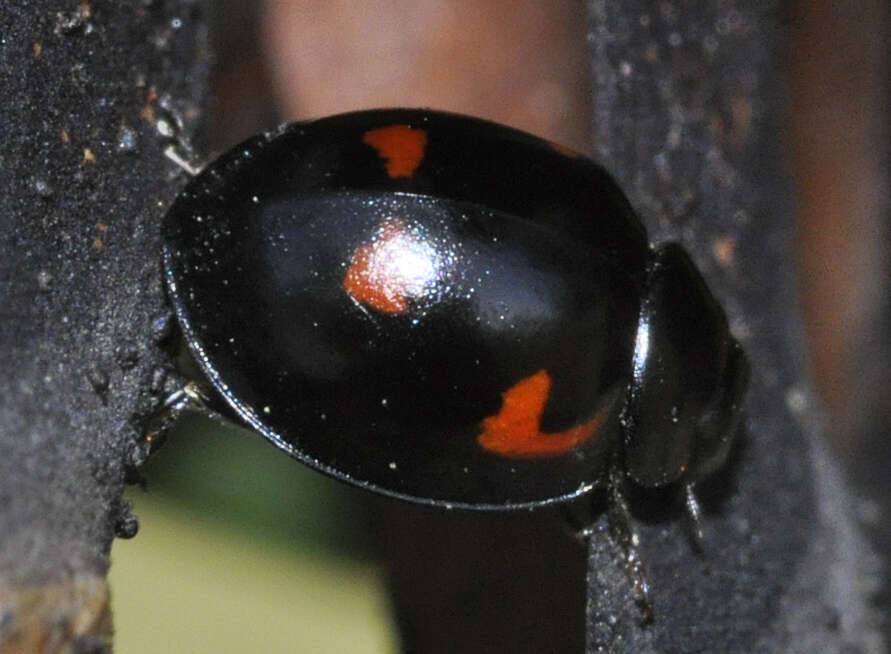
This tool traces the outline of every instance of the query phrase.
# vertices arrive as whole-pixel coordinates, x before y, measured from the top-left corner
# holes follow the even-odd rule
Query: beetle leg
[[[639,537],[633,526],[631,512],[625,493],[626,477],[618,465],[613,465],[609,477],[609,485],[608,518],[610,533],[613,540],[622,550],[626,571],[632,583],[632,596],[641,611],[643,622],[652,621],[653,613],[648,582],[639,550]]]
[[[564,519],[564,524],[570,535],[575,539],[582,543],[586,543],[594,534],[601,530],[598,528],[596,518],[588,504],[583,505],[578,503],[572,504],[563,503],[559,505],[561,513]]]
[[[701,507],[696,497],[693,482],[688,482],[684,484],[685,506],[688,518],[688,522],[693,538],[694,545],[698,551],[703,551],[704,535],[703,528],[702,511]]]
[[[157,414],[153,417],[147,426],[143,440],[148,447],[148,454],[152,453],[160,447],[166,439],[166,435],[184,411],[189,410],[194,410],[204,413],[213,413],[207,406],[208,397],[204,389],[197,382],[189,381],[182,388],[170,394],[165,400]]]
[[[174,145],[171,144],[166,146],[163,152],[164,156],[183,170],[190,176],[193,177],[197,176],[202,170],[204,166],[202,165],[195,165],[182,156]]]

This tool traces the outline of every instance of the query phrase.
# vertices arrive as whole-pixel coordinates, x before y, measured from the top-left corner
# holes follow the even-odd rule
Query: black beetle
[[[235,414],[290,455],[319,470],[367,489],[421,503],[480,509],[531,507],[564,500],[629,479],[646,489],[680,483],[696,516],[692,485],[724,464],[734,440],[749,367],[720,307],[682,247],[671,243],[654,247],[623,193],[605,170],[591,160],[523,132],[478,119],[426,110],[375,110],[292,124],[242,143],[204,169],[175,200],[163,224],[163,263],[169,294],[187,344],[209,381]]]

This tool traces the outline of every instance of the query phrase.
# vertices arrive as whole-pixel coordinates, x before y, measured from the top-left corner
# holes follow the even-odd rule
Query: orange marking
[[[363,141],[377,150],[378,154],[385,162],[386,169],[390,178],[411,178],[424,158],[427,142],[427,132],[422,129],[414,129],[406,125],[394,125],[367,131],[364,135]]]
[[[547,140],[548,145],[556,152],[566,157],[571,158],[577,158],[581,156],[577,151],[561,143],[549,140]]]
[[[375,244],[366,244],[360,246],[356,251],[342,283],[342,287],[356,300],[385,314],[400,314],[408,308],[407,298],[401,293],[397,284],[390,283],[385,279],[380,279],[374,264],[374,257]]]
[[[384,314],[401,314],[409,308],[409,300],[423,297],[435,286],[441,274],[441,262],[434,246],[419,233],[411,229],[397,218],[389,218],[380,224],[374,238],[356,248],[342,282],[342,287],[356,300]]]
[[[522,380],[503,393],[503,402],[499,414],[483,419],[483,430],[477,441],[487,451],[509,458],[529,458],[557,456],[565,453],[590,439],[602,425],[609,413],[608,408],[599,412],[589,421],[557,433],[544,433],[540,431],[540,422],[551,389],[551,378],[546,370],[542,370]]]

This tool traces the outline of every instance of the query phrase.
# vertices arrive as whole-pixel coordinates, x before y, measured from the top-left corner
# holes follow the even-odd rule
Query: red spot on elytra
[[[547,142],[550,147],[556,152],[560,154],[569,158],[577,158],[581,155],[577,151],[561,143],[553,141],[548,140]]]
[[[439,260],[434,247],[425,239],[423,234],[410,228],[399,218],[389,218],[380,224],[374,236],[355,249],[341,284],[343,289],[357,301],[384,314],[399,314],[408,310],[410,300],[423,298],[436,283],[439,273]]]
[[[356,300],[385,314],[400,314],[408,308],[408,300],[396,284],[388,283],[387,279],[381,279],[379,274],[374,265],[375,255],[375,244],[363,244],[357,248],[342,283],[342,287]]]
[[[370,130],[364,133],[363,141],[377,150],[379,156],[384,160],[387,172],[390,178],[411,178],[424,158],[427,142],[427,134],[425,130],[412,128],[406,125],[394,125],[386,127]]]
[[[546,370],[542,370],[522,380],[503,393],[503,404],[498,414],[483,419],[483,430],[477,441],[486,450],[505,457],[518,458],[531,458],[556,456],[566,453],[591,438],[602,425],[608,414],[608,410],[602,410],[590,420],[584,423],[556,433],[545,433],[540,431],[541,418],[550,393],[551,378]]]

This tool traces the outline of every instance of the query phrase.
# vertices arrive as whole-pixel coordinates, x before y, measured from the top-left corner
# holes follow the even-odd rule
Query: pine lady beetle
[[[726,317],[686,253],[676,243],[653,247],[625,196],[605,170],[591,160],[523,132],[474,118],[425,110],[375,110],[293,124],[242,143],[202,171],[177,198],[163,223],[163,262],[168,292],[189,348],[211,384],[236,415],[294,458],[335,477],[377,492],[428,504],[485,509],[530,507],[569,499],[610,484],[616,470],[639,486],[692,485],[725,463],[736,431],[749,369],[741,347],[729,333]]]

